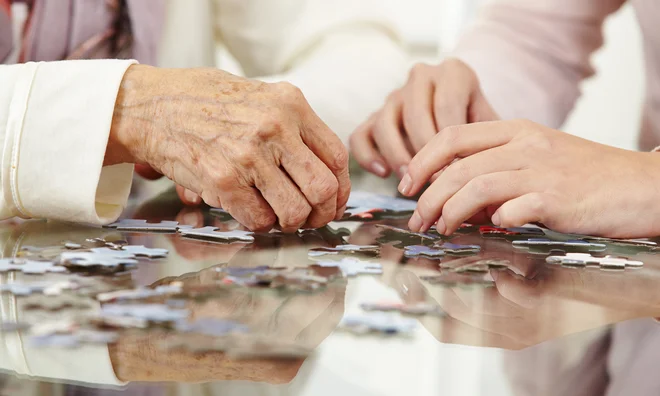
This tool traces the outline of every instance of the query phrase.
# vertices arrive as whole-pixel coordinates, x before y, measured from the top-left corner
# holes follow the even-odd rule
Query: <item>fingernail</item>
[[[490,273],[491,276],[496,283],[499,276],[499,270],[491,270]]]
[[[421,217],[418,213],[419,212],[415,211],[412,216],[410,220],[408,225],[410,229],[411,230],[417,232],[420,230],[423,224],[423,221]]]
[[[342,219],[344,215],[345,211],[347,207],[345,204],[337,213],[336,218],[335,216],[335,221],[338,221]]]
[[[412,188],[412,180],[409,174],[406,173],[404,177],[402,179],[399,185],[398,189],[401,194],[405,196],[407,196],[411,190]]]
[[[404,179],[403,178],[408,172],[408,167],[407,165],[403,165],[398,169],[397,173],[400,179]]]
[[[381,177],[385,177],[386,176],[388,172],[385,166],[379,162],[375,161],[374,161],[371,166],[372,171],[376,174]]]
[[[499,213],[498,214],[497,212],[493,214],[491,218],[492,223],[496,226],[500,226],[501,225],[501,221]]]
[[[443,236],[446,231],[446,226],[444,221],[441,216],[436,225],[436,231]]]
[[[187,189],[185,189],[184,194],[184,196],[188,202],[195,204],[201,203],[200,202],[201,198],[195,193]]]

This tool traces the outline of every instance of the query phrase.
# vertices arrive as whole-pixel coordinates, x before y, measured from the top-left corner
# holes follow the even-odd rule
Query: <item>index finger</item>
[[[330,169],[337,179],[338,183],[337,202],[337,216],[342,215],[340,213],[348,202],[351,186],[349,171],[349,156],[346,148],[336,134],[310,109],[309,114],[301,130],[301,136],[303,141],[318,158]]]
[[[510,122],[497,121],[449,127],[443,130],[437,135],[413,158],[408,167],[408,172],[402,179],[399,190],[405,196],[414,196],[433,174],[444,168],[457,158],[463,158],[508,143],[515,135],[515,130]]]

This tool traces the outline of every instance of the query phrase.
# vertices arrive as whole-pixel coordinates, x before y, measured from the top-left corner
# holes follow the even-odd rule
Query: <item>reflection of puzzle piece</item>
[[[608,247],[604,244],[600,243],[593,243],[581,240],[561,241],[556,241],[540,238],[534,238],[532,239],[512,241],[512,243],[514,248],[523,249],[528,249],[530,253],[545,254],[555,251],[560,251],[568,253],[573,252],[603,252]]]
[[[228,320],[212,318],[202,318],[196,320],[193,322],[178,322],[175,327],[177,331],[185,333],[191,333],[200,334],[217,337],[223,336],[234,333],[246,333],[250,330],[248,327],[240,323]]]
[[[382,274],[383,270],[382,265],[378,263],[369,262],[351,258],[345,258],[340,261],[321,261],[315,264],[321,267],[337,267],[341,269],[342,274],[346,277],[351,277],[363,274]]]
[[[4,259],[0,259],[0,273],[12,271],[20,271],[24,273],[33,275],[49,273],[58,273],[67,272],[67,269],[53,262],[47,261],[35,261],[26,259],[14,258],[8,258]]]
[[[111,344],[117,341],[119,337],[118,333],[111,331],[100,331],[94,330],[82,329],[70,334],[59,334],[57,333],[44,335],[32,336],[28,339],[32,347],[42,347],[77,348],[86,345],[104,345]]]
[[[178,283],[167,285],[161,285],[154,288],[141,288],[125,290],[119,290],[98,294],[95,298],[101,302],[121,301],[130,300],[136,300],[180,294],[183,290],[182,285]]]
[[[436,259],[444,257],[446,251],[439,249],[437,249],[430,247],[422,245],[416,245],[412,246],[404,246],[404,255],[407,257],[423,257]]]
[[[254,233],[246,231],[235,230],[231,231],[215,231],[219,228],[211,226],[194,229],[179,229],[179,233],[184,237],[195,238],[214,241],[229,241],[252,242],[254,241]]]
[[[167,257],[168,253],[168,249],[156,248],[148,248],[144,246],[140,245],[129,245],[121,247],[120,251],[126,252],[135,256],[135,257],[158,258],[162,258]]]
[[[181,225],[176,221],[162,221],[159,223],[148,223],[147,220],[135,219],[123,219],[118,222],[108,225],[107,228],[114,228],[120,231],[154,232],[162,232],[166,233],[169,232],[173,233],[180,229],[192,228],[191,226]]]
[[[7,292],[16,296],[26,296],[34,294],[42,294],[50,296],[61,294],[64,290],[74,290],[79,288],[80,286],[77,282],[65,281],[60,282],[45,282],[23,283],[18,283],[0,284],[0,292]]]
[[[33,295],[21,300],[21,306],[23,310],[37,310],[56,311],[72,309],[77,310],[84,310],[93,309],[97,304],[93,305],[93,301],[74,295],[47,296],[41,295]]]
[[[102,306],[101,311],[101,316],[108,317],[128,317],[145,320],[149,322],[160,323],[177,322],[187,319],[189,315],[189,310],[185,309],[173,309],[165,304],[107,304]]]
[[[643,266],[643,262],[620,257],[609,256],[601,257],[595,257],[586,253],[568,253],[564,256],[551,256],[545,259],[547,263],[561,265],[565,267],[574,267],[578,268],[593,267],[597,267],[603,270],[624,270],[628,268],[640,268]]]
[[[439,285],[447,287],[490,287],[494,286],[494,282],[486,278],[484,274],[470,273],[464,273],[446,272],[439,275],[424,276],[420,277],[421,280],[428,282],[433,285]]]
[[[373,333],[388,335],[404,334],[405,335],[411,334],[417,328],[417,320],[408,318],[404,318],[385,313],[368,313],[370,314],[352,315],[346,315],[340,324],[340,328],[358,335]]]
[[[456,244],[445,242],[445,243],[433,245],[436,249],[443,250],[446,254],[453,255],[463,255],[476,254],[481,251],[481,247],[478,245],[464,245]]]
[[[376,245],[357,245],[348,244],[344,245],[339,245],[335,247],[322,247],[310,249],[308,253],[309,257],[317,257],[325,255],[334,254],[344,253],[363,254],[370,256],[374,256],[380,254],[380,247]]]
[[[73,268],[100,267],[111,269],[118,269],[127,266],[133,266],[138,264],[138,261],[133,258],[128,252],[120,252],[109,249],[108,250],[119,253],[116,255],[111,255],[104,251],[102,253],[88,252],[69,252],[62,253],[60,257],[62,265]],[[99,248],[103,250],[107,248]]]
[[[444,317],[446,314],[438,305],[427,303],[405,304],[396,302],[384,302],[382,303],[366,303],[360,304],[361,308],[366,311],[393,312],[398,312],[405,315],[424,316],[437,316]]]

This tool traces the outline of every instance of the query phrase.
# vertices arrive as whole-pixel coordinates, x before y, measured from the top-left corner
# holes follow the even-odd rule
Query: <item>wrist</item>
[[[151,121],[153,117],[152,103],[154,82],[157,68],[145,65],[132,65],[125,73],[120,85],[114,109],[112,122],[104,161],[104,165],[112,165],[122,163],[147,163],[147,148],[151,139],[152,131]]]

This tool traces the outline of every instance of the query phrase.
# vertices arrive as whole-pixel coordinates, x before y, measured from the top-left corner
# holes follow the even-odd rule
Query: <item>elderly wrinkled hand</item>
[[[617,237],[646,237],[660,234],[660,207],[658,201],[660,158],[659,154],[635,152],[606,146],[523,120],[488,122],[446,128],[414,157],[399,187],[400,192],[408,197],[414,195],[437,173],[435,180],[419,199],[417,208],[408,225],[414,231],[427,230],[436,222],[438,232],[452,234],[466,219],[490,217],[494,224],[506,227],[521,226],[528,223],[539,222],[550,228],[560,232]]]
[[[476,122],[497,120],[499,118],[481,92],[479,81],[474,71],[465,63],[457,59],[449,59],[436,66],[419,64],[411,69],[408,80],[404,86],[391,94],[382,109],[374,114],[353,133],[350,141],[351,153],[362,167],[370,172],[385,178],[393,171],[402,179],[413,156],[421,150],[437,133],[446,127]]]
[[[137,65],[128,70],[120,88],[105,160],[106,165],[127,162],[147,165],[203,199],[209,205],[226,209],[235,218],[252,230],[266,230],[277,224],[285,231],[293,231],[303,227],[321,227],[343,214],[350,190],[347,152],[340,140],[314,113],[299,89],[287,83],[270,84],[238,77],[216,69],[161,69]]]

